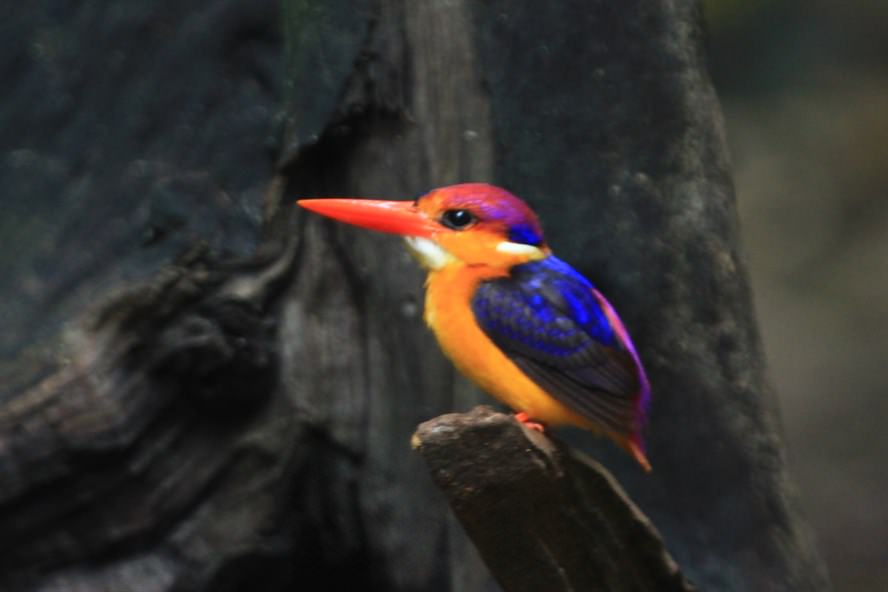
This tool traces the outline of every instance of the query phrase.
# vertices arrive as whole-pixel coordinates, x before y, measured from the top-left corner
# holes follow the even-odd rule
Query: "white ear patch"
[[[497,244],[496,249],[499,253],[514,255],[526,256],[531,260],[536,260],[544,258],[543,252],[536,246],[507,241],[503,241]]]
[[[406,236],[404,239],[409,249],[423,267],[433,270],[438,270],[454,260],[454,256],[446,250],[433,241],[425,238]]]

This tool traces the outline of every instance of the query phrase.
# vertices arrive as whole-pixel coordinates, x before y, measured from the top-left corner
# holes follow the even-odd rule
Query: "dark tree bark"
[[[232,1],[185,8],[174,2],[116,9],[86,1],[61,14],[33,4],[5,15],[12,51],[0,64],[13,93],[2,109],[5,269],[0,285],[8,324],[2,338],[0,413],[0,588],[7,590],[280,590],[322,582],[323,589],[493,590],[492,580],[408,443],[417,423],[444,412],[467,409],[483,397],[443,359],[421,321],[421,275],[394,240],[308,218],[291,207],[294,197],[333,194],[409,198],[436,186],[472,179],[506,185],[538,209],[556,252],[585,271],[620,308],[641,350],[655,388],[649,443],[655,472],[646,476],[611,448],[577,434],[573,441],[606,463],[656,526],[685,574],[704,590],[826,589],[826,579],[793,508],[737,237],[733,199],[717,103],[705,73],[697,3],[609,3],[416,2],[404,0],[283,1],[283,47],[276,4]],[[286,55],[277,169],[265,169],[278,91],[278,51]]]

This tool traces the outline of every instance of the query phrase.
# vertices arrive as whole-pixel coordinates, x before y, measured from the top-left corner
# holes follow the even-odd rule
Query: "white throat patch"
[[[455,259],[453,255],[433,241],[425,238],[406,236],[404,239],[410,251],[423,267],[432,270],[437,270],[442,268]]]

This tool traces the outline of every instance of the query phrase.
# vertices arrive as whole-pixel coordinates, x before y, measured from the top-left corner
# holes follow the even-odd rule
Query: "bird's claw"
[[[523,425],[528,428],[542,433],[545,432],[545,427],[542,423],[532,420],[529,415],[525,412],[522,411],[515,413],[515,419]]]

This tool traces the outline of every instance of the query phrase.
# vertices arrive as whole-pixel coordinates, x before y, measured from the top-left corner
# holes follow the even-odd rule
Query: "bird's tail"
[[[652,469],[651,465],[646,456],[644,449],[644,445],[639,434],[634,434],[626,440],[624,444],[624,447],[642,467],[646,472],[650,472]]]

